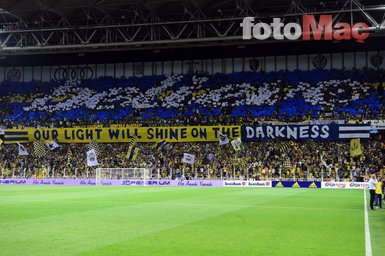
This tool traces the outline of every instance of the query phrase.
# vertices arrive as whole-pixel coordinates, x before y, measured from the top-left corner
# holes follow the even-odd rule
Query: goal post
[[[149,169],[145,168],[97,168],[96,171],[96,185],[101,185],[102,180],[119,180],[126,179],[139,180],[143,180],[143,184],[146,185],[146,181],[150,179],[150,173]]]

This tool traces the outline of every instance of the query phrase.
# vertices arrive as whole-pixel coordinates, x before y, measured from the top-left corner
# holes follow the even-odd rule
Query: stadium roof
[[[108,22],[104,19],[118,23],[133,19],[145,21],[146,17],[151,14],[152,18],[173,21],[180,19],[184,19],[189,16],[200,17],[215,17],[232,16],[236,13],[237,9],[241,12],[255,13],[259,12],[267,14],[286,11],[292,2],[284,0],[273,0],[269,1],[253,0],[236,1],[222,0],[25,0],[13,1],[1,0],[0,7],[4,10],[3,17],[4,22],[21,20],[29,24],[39,24],[43,21],[48,22],[58,21],[64,17],[73,24],[99,24]],[[307,1],[309,6],[316,9],[319,1]],[[336,1],[330,1],[335,5]]]
[[[242,31],[239,25],[242,19],[247,16],[255,17],[259,20],[271,22],[271,17],[285,17],[286,21],[296,21],[304,14],[316,14],[331,13],[335,15],[337,20],[349,22],[364,21],[377,31],[374,37],[383,36],[382,30],[385,29],[385,5],[383,1],[367,0],[325,0],[321,1],[311,0],[271,0],[267,1],[261,0],[16,0],[12,1],[0,0],[0,55],[12,55],[93,52],[159,50],[180,48],[213,47],[265,44],[273,43],[273,39],[261,42],[257,40],[245,41],[241,39]]]
[[[16,0],[12,1],[6,0],[0,0],[0,7],[2,10],[2,23],[22,21],[32,27],[48,25],[51,26],[53,22],[58,22],[63,18],[72,25],[113,24],[127,23],[127,21],[135,21],[148,22],[148,16],[155,20],[170,21],[186,20],[187,19],[235,17],[249,15],[277,15],[288,14],[298,12],[320,12],[337,11],[343,9],[344,5],[348,2],[350,8],[350,2],[354,3],[353,9],[357,9],[357,5],[374,8],[384,6],[383,1],[373,0],[356,0],[352,1],[340,0],[308,0],[304,1],[294,0],[205,0]]]

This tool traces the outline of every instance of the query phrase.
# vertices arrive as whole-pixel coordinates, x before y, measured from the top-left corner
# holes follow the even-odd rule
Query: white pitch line
[[[142,202],[142,203],[127,201],[129,202],[120,202],[97,200],[71,200],[64,199],[56,201],[58,203],[99,203],[116,204],[121,205],[122,203],[127,204],[121,207],[127,207],[127,205],[135,205],[141,206],[146,205],[176,206],[185,206],[190,207],[194,206],[205,207],[223,207],[246,208],[256,208],[279,209],[288,209],[311,210],[320,210],[343,211],[362,211],[358,209],[346,208],[342,208],[338,209],[334,208],[307,207],[295,206],[283,206],[256,204],[257,205],[241,204],[207,204],[191,202],[186,202],[182,203],[176,202]],[[30,202],[47,202],[52,201],[48,199],[42,200],[35,199],[37,200],[14,199],[0,198],[0,202],[9,202],[13,203]]]
[[[366,256],[372,256],[372,251],[371,242],[370,231],[368,215],[367,201],[366,194],[366,189],[364,189],[364,200],[365,224],[365,244]]]

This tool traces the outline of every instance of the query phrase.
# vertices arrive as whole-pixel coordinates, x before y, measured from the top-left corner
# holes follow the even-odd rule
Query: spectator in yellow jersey
[[[376,196],[376,204],[374,204],[380,208],[384,208],[382,206],[382,184],[383,186],[382,178],[379,178],[377,183],[376,186],[376,192],[375,190]]]

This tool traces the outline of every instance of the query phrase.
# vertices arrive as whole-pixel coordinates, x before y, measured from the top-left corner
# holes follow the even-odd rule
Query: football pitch
[[[1,186],[0,191],[0,255],[125,255],[312,255],[366,255],[365,222],[364,194],[362,190],[281,189],[225,188],[151,187],[53,187],[31,186]],[[368,211],[372,255],[377,256],[383,255],[385,210]]]

